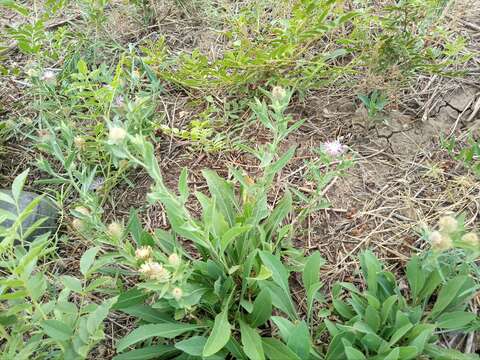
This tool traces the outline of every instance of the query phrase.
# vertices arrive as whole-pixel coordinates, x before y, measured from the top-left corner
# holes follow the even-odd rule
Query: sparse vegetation
[[[480,243],[478,237],[478,120],[478,38],[471,34],[479,25],[480,6],[467,0],[336,1],[332,0],[260,1],[174,0],[160,1],[62,0],[30,1],[0,0],[0,97],[0,184],[6,191],[0,191],[0,359],[249,359],[253,360],[346,359],[478,359],[478,304]],[[46,197],[58,207],[58,227],[44,229],[46,218],[31,217]],[[40,194],[30,205],[21,201],[24,189]]]

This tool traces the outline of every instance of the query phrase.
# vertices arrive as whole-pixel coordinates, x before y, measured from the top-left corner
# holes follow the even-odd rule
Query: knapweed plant
[[[458,351],[441,347],[436,344],[441,335],[446,336],[454,332],[473,332],[480,328],[480,320],[476,312],[470,310],[469,303],[478,291],[478,281],[471,277],[471,271],[455,258],[451,257],[449,262],[438,262],[437,253],[452,247],[452,240],[446,238],[457,230],[457,221],[449,216],[441,220],[442,235],[438,232],[431,233],[434,254],[428,252],[422,256],[412,256],[405,268],[407,284],[406,288],[398,281],[393,273],[385,270],[383,264],[368,250],[360,256],[361,271],[367,287],[362,291],[351,283],[340,282],[334,286],[332,292],[332,304],[337,316],[336,321],[325,320],[325,325],[332,338],[325,359],[416,359],[420,358],[443,359],[478,359],[477,355],[464,354]],[[463,243],[469,248],[476,246],[478,252],[478,239],[471,233],[463,236]]]
[[[147,307],[148,311],[157,315],[148,319],[149,324],[141,325],[118,342],[117,350],[121,353],[133,345],[143,344],[142,348],[117,356],[122,359],[151,351],[150,338],[176,339],[173,345],[163,345],[162,352],[223,359],[229,354],[239,359],[278,359],[279,353],[294,359],[320,358],[312,344],[308,321],[301,321],[289,284],[290,268],[281,261],[282,251],[292,233],[291,224],[283,222],[292,211],[292,198],[288,189],[284,189],[284,196],[272,206],[268,199],[274,178],[293,156],[295,148],[291,148],[284,154],[277,156],[279,144],[287,135],[300,126],[301,122],[293,122],[283,114],[292,93],[275,87],[270,96],[271,106],[257,101],[253,108],[259,120],[273,135],[272,142],[257,148],[245,148],[259,159],[262,174],[254,179],[236,169],[231,169],[231,180],[225,180],[213,171],[202,171],[208,186],[208,194],[198,191],[193,194],[201,207],[201,217],[193,216],[186,206],[192,195],[187,184],[188,174],[185,169],[179,178],[178,195],[165,186],[151,144],[139,136],[131,137],[127,134],[110,142],[112,154],[144,167],[155,182],[148,197],[151,202],[159,202],[164,206],[171,228],[170,234],[161,236],[171,245],[158,247],[154,241],[144,243],[136,250],[137,265],[143,281],[127,295],[120,296],[119,303],[125,302],[129,305],[124,311],[129,312],[132,305]],[[301,261],[301,268],[305,270],[303,283],[308,299],[308,311],[310,316],[321,285],[319,278],[321,259],[318,252]],[[273,338],[278,329],[284,342]],[[273,308],[281,316],[272,317]],[[192,252],[186,244],[190,244],[196,250]]]

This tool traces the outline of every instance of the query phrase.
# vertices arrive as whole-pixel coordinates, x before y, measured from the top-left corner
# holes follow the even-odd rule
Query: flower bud
[[[477,247],[479,246],[479,240],[477,235],[478,234],[471,232],[464,234],[461,239],[462,242],[470,246]]]
[[[119,143],[123,141],[126,138],[127,134],[127,133],[123,128],[119,127],[111,127],[109,131],[109,140],[113,142],[114,143]]]
[[[74,209],[74,210],[79,213],[83,215],[84,216],[90,216],[90,210],[83,206],[79,206]]]
[[[183,294],[182,288],[176,287],[172,290],[172,296],[176,299],[174,300],[178,301],[182,298]]]
[[[279,86],[274,86],[271,93],[272,93],[272,97],[276,100],[279,101],[285,98],[286,94],[286,90],[283,87]]]
[[[181,262],[181,258],[175,253],[173,253],[169,256],[168,260],[169,264],[176,268],[177,267],[179,266]]]
[[[85,148],[86,142],[84,138],[80,136],[76,136],[74,139],[74,143],[75,147],[79,150],[84,150]]]
[[[447,250],[453,246],[453,244],[451,238],[447,235],[443,234],[438,231],[434,231],[430,234],[429,238],[431,245],[434,250],[442,251]]]
[[[444,216],[440,218],[438,223],[440,231],[446,233],[446,234],[450,234],[454,232],[458,229],[458,222],[454,217],[450,216]]]
[[[139,271],[140,273],[144,274],[147,278],[152,280],[156,280],[160,282],[167,282],[170,278],[170,272],[166,269],[160,264],[156,262],[152,262],[150,261],[143,264],[142,265]]]
[[[114,221],[109,224],[107,228],[109,235],[113,237],[114,238],[119,238],[122,236],[123,232],[123,228],[122,224],[119,223]]]
[[[72,222],[72,226],[75,230],[79,231],[83,230],[84,226],[84,222],[81,220],[77,218],[74,218]]]
[[[151,246],[144,246],[139,248],[135,251],[135,255],[137,259],[142,260],[146,260],[150,258],[152,254],[152,250]]]

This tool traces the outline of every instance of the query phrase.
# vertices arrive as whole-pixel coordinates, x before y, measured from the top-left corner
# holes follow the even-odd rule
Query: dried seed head
[[[77,218],[74,218],[72,222],[72,226],[75,230],[79,231],[83,230],[84,226],[84,222],[81,220]]]
[[[453,245],[451,238],[447,235],[443,234],[438,231],[434,231],[430,234],[429,238],[431,245],[433,249],[438,251],[442,251],[450,249]]]
[[[114,105],[117,107],[123,107],[125,104],[124,97],[121,95],[119,95],[115,97],[114,101]]]
[[[83,215],[84,216],[90,216],[90,210],[83,206],[79,206],[74,209],[74,210],[79,213]]]
[[[123,228],[122,224],[114,221],[109,224],[107,228],[109,235],[113,237],[114,238],[119,238],[122,236],[123,232]]]
[[[123,128],[119,127],[111,127],[109,131],[109,140],[115,143],[119,143],[123,141],[126,138],[127,134],[127,133]]]
[[[464,234],[461,239],[462,242],[466,244],[471,246],[478,247],[479,243],[479,239],[476,233],[470,232],[465,234]]]
[[[160,264],[156,262],[150,262],[150,261],[143,264],[140,269],[139,272],[143,274],[148,278],[152,280],[156,280],[160,282],[167,282],[170,278],[170,272],[166,269]]]
[[[286,90],[283,87],[279,86],[274,86],[271,93],[272,93],[273,98],[278,101],[279,101],[285,98],[286,94]]]
[[[151,246],[144,246],[139,248],[135,251],[135,255],[137,259],[141,260],[145,260],[149,259],[152,255],[152,250]]]
[[[182,297],[183,296],[183,292],[181,288],[177,287],[175,287],[172,291],[172,295],[175,299],[175,300],[179,301]]]
[[[79,150],[84,150],[85,148],[86,142],[84,138],[80,136],[76,136],[74,139],[74,143],[75,147]]]
[[[39,141],[44,142],[50,141],[51,135],[49,131],[44,129],[41,129],[37,131],[37,135],[39,139]]]
[[[446,234],[450,234],[454,232],[458,229],[458,222],[454,217],[450,216],[444,216],[439,219],[438,223],[440,231],[446,233]]]
[[[169,264],[175,267],[175,268],[179,266],[181,262],[181,258],[175,253],[173,253],[169,256],[168,260]]]

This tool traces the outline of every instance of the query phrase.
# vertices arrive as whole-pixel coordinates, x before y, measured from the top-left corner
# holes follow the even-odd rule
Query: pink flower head
[[[340,155],[344,153],[346,149],[346,145],[341,144],[339,140],[333,140],[335,141],[330,141],[323,143],[322,148],[327,154],[333,157],[339,156]]]
[[[47,70],[42,74],[41,79],[42,80],[46,82],[51,82],[55,80],[56,76],[56,75],[53,71],[49,70]]]

